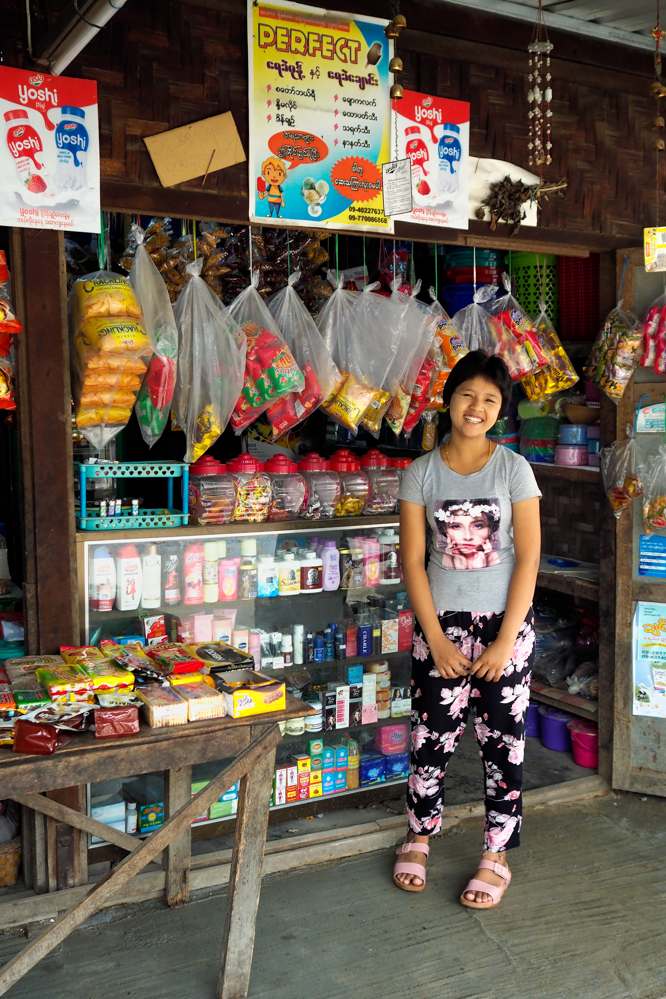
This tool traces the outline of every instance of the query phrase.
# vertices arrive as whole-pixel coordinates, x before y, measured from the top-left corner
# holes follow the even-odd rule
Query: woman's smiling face
[[[467,438],[483,437],[497,421],[502,407],[502,395],[493,382],[481,376],[477,376],[462,383],[453,393],[450,405],[450,416],[453,429]]]

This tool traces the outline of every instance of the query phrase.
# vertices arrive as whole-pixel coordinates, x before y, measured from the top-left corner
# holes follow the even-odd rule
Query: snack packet
[[[537,332],[532,321],[511,293],[511,284],[509,276],[504,273],[503,281],[506,294],[488,304],[490,316],[489,322],[496,341],[495,353],[503,359],[509,370],[512,380],[519,381],[545,367],[548,361],[540,345]]]
[[[595,341],[585,370],[591,379],[601,386],[606,395],[616,403],[621,399],[634,371],[639,363],[644,343],[643,334],[637,319],[632,313],[624,309],[620,299],[617,304],[607,316],[600,332]]]
[[[422,284],[418,280],[409,296],[393,291],[399,303],[403,300],[406,304],[402,320],[404,333],[403,344],[396,357],[396,364],[389,376],[389,381],[393,380],[398,384],[386,414],[386,421],[397,437],[402,431],[416,391],[417,398],[414,409],[419,408],[422,399],[423,406],[420,412],[424,410],[429,399],[430,387],[435,368],[434,363],[428,356],[433,344],[436,328],[436,323],[432,312],[426,304],[418,301],[417,297]],[[401,355],[403,360],[398,362]]]
[[[642,324],[643,347],[640,362],[641,367],[652,368],[658,373],[663,375],[666,371],[666,293],[658,297],[652,304],[648,310]]]
[[[15,385],[14,336],[21,332],[22,326],[14,314],[10,289],[10,279],[4,251],[0,250],[0,410],[12,410],[16,409]]]
[[[191,278],[176,302],[174,311],[179,333],[179,360],[174,405],[175,420],[186,435],[185,461],[194,462],[210,448],[224,431],[242,387],[246,358],[246,340],[228,311],[216,297],[200,276],[201,258],[186,267]]]
[[[600,464],[605,491],[615,517],[619,518],[625,510],[631,506],[633,500],[643,495],[643,475],[635,439],[630,435],[624,440],[615,442],[601,451]]]
[[[662,445],[659,449],[657,455],[653,457],[646,469],[643,496],[643,528],[646,534],[651,534],[656,530],[662,530],[666,528],[666,445]]]
[[[539,314],[534,324],[538,337],[539,345],[546,359],[546,365],[538,371],[523,378],[522,385],[528,398],[533,401],[537,401],[549,395],[567,390],[577,383],[579,378],[545,310],[545,304],[542,301]]]
[[[488,354],[496,354],[498,342],[491,329],[490,324],[489,309],[491,300],[495,298],[498,287],[492,284],[479,287],[474,294],[472,303],[459,310],[452,318],[452,324],[467,352],[480,350]]]
[[[458,361],[469,351],[458,330],[451,319],[438,301],[435,290],[431,287],[429,291],[431,302],[430,308],[435,322],[435,334],[430,354],[436,368],[430,389],[430,395],[429,406],[434,409],[441,409],[443,389],[450,372]]]

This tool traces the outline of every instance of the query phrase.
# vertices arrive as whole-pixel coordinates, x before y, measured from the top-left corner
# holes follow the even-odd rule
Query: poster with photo
[[[100,229],[100,175],[97,88],[96,81],[48,75],[32,71],[0,66],[0,120],[3,130],[0,152],[0,225],[98,233]]]
[[[467,229],[469,224],[469,149],[470,103],[406,90],[402,98],[391,103],[396,126],[392,134],[392,158],[400,160],[406,158],[411,159],[413,200],[411,212],[396,217],[401,221],[462,229]]]
[[[250,130],[249,155],[250,218],[255,222],[341,229],[393,232],[392,221],[383,213],[382,164],[390,159],[390,81],[388,68],[394,45],[384,34],[385,21],[368,17],[358,17],[293,3],[265,4],[248,1],[249,103]]]

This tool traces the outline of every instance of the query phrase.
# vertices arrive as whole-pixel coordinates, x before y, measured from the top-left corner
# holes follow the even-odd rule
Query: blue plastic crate
[[[80,489],[80,509],[77,522],[80,530],[89,531],[132,530],[187,526],[189,519],[189,467],[186,463],[157,461],[137,462],[120,462],[101,461],[78,466]],[[122,514],[111,517],[87,513],[87,483],[91,480],[103,478],[122,479],[165,479],[167,483],[167,506],[163,508],[141,510],[136,514]],[[177,478],[182,480],[182,510],[174,510],[174,482]]]

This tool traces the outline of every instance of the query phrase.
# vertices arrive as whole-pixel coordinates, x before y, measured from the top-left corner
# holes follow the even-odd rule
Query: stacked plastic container
[[[472,249],[454,249],[446,252],[444,262],[446,283],[442,293],[442,300],[444,307],[450,316],[472,302],[474,293],[474,264],[476,261],[476,286],[495,284],[500,286],[503,263],[503,255],[493,250],[476,250],[476,255]]]
[[[588,426],[583,424],[564,424],[560,427],[559,436],[559,442],[555,450],[555,464],[570,467],[588,465]]]
[[[559,438],[559,419],[546,415],[522,420],[520,431],[520,453],[529,461],[535,463],[545,463],[552,464],[555,459],[555,451]]]
[[[271,483],[271,501],[268,518],[269,521],[285,521],[298,518],[304,508],[306,496],[306,487],[305,480],[296,462],[292,461],[283,455],[277,455],[265,462],[265,470],[269,475]]]
[[[268,518],[272,497],[270,476],[264,471],[264,465],[249,454],[241,454],[228,463],[227,467],[233,475],[236,487],[236,503],[233,516],[233,522],[256,523],[265,522]]]
[[[341,486],[340,477],[337,472],[331,470],[326,459],[317,454],[313,453],[303,458],[299,465],[299,471],[303,475],[306,486],[306,495],[301,517],[310,520],[330,519],[336,516],[336,511],[341,495]]]
[[[347,449],[341,449],[328,461],[329,469],[339,474],[341,489],[341,494],[335,509],[335,517],[353,517],[362,515],[367,504],[369,492],[369,484],[368,475],[361,468],[360,461]]]
[[[401,477],[400,470],[394,467],[387,456],[377,449],[372,449],[361,459],[361,465],[368,478],[369,490],[363,513],[368,514],[377,514],[392,513],[397,510]]]
[[[206,454],[190,467],[189,492],[190,522],[203,525],[222,525],[232,522],[236,501],[236,487],[233,475],[227,471],[227,466]]]

